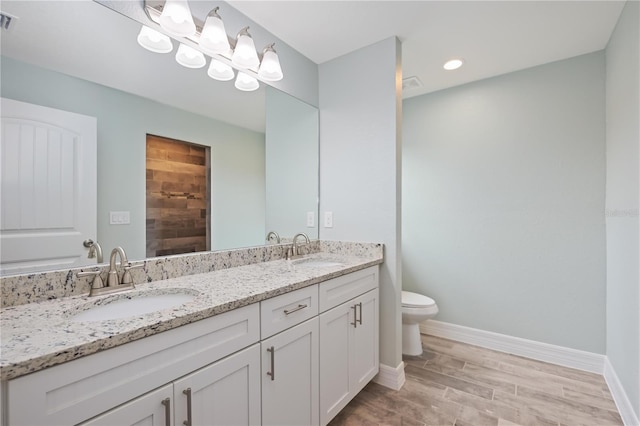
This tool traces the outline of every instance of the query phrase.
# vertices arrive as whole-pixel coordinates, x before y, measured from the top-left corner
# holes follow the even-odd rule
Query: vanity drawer
[[[378,279],[379,271],[378,266],[373,266],[366,269],[362,270],[320,283],[319,286],[319,311],[323,312],[341,304],[373,289],[378,287],[379,283]]]
[[[261,338],[262,340],[313,317],[318,315],[318,285],[316,284],[269,299],[265,300],[260,303],[261,315]]]

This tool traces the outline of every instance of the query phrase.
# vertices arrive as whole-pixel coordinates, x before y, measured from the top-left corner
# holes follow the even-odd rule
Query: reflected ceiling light
[[[463,59],[455,58],[457,59],[452,59],[446,62],[442,67],[446,70],[455,70],[459,68],[464,64],[464,60]]]
[[[235,87],[242,91],[253,91],[259,89],[259,83],[256,79],[241,71],[239,71],[235,83]]]
[[[266,81],[278,81],[283,79],[283,75],[278,56],[274,48],[274,44],[270,44],[264,49],[262,61],[258,72],[258,76],[262,79]]]
[[[212,78],[216,80],[223,81],[227,81],[232,80],[235,76],[234,72],[231,66],[213,58],[211,61],[207,74]]]
[[[196,28],[187,0],[166,0],[159,19],[159,23],[162,28],[168,32],[176,36],[185,37],[193,36],[196,32]]]
[[[237,36],[236,45],[232,57],[232,64],[238,67],[247,69],[256,68],[260,64],[253,40],[248,31],[249,27],[248,26],[239,31]]]
[[[206,60],[202,52],[201,52],[181,43],[176,54],[176,60],[179,64],[188,68],[203,68],[206,64]]]
[[[137,40],[142,47],[152,52],[159,53],[168,53],[172,51],[173,46],[170,38],[167,36],[155,30],[143,25],[138,35]]]
[[[203,51],[209,55],[218,54],[230,54],[231,49],[223,21],[217,12],[219,8],[218,6],[207,15],[200,38],[199,44]]]

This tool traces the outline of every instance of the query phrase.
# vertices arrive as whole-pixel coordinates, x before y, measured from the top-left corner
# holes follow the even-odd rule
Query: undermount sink
[[[123,295],[115,295],[105,300],[101,300],[101,304],[96,304],[91,306],[72,316],[71,320],[77,322],[101,321],[125,318],[147,314],[179,306],[190,302],[197,296],[197,292],[192,292],[182,289],[176,292],[160,294],[156,292],[145,292]]]
[[[292,262],[294,266],[311,267],[328,267],[343,266],[344,264],[340,262],[323,259],[307,258],[309,259],[302,259],[296,260]]]

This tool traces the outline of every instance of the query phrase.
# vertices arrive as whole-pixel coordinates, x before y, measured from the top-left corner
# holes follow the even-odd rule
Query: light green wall
[[[280,91],[266,87],[266,174],[267,190],[266,223],[267,231],[275,231],[282,237],[290,238],[300,232],[305,232],[312,238],[318,238],[318,187],[319,173],[318,169],[319,159],[318,136],[319,126],[317,109]],[[306,212],[314,212],[314,227],[308,227],[306,221]]]
[[[607,244],[607,355],[627,395],[636,414],[636,418],[640,418],[640,221],[639,213],[640,195],[640,5],[637,1],[628,1],[606,49],[607,78],[606,82],[607,96],[606,112],[607,122],[606,230]]]
[[[263,244],[265,230],[265,157],[264,134],[251,131],[164,105],[127,93],[2,57],[1,70],[2,79],[1,96],[9,98],[97,117],[98,131],[98,239],[106,252],[119,245],[123,246],[131,259],[145,258],[145,194],[146,188],[145,165],[146,133],[190,142],[211,147],[212,173],[212,250]],[[109,225],[108,211],[131,211],[131,225]]]
[[[605,160],[605,73],[603,52],[597,52],[405,100],[403,107],[403,223],[402,240],[404,289],[421,292],[435,299],[440,309],[437,320],[571,348],[605,354],[605,240],[604,217]]]

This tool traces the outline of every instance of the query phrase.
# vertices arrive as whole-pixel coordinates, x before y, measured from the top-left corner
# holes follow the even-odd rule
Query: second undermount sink
[[[344,264],[340,262],[326,259],[308,258],[302,258],[304,259],[295,260],[291,263],[296,266],[309,267],[328,267],[343,266]]]
[[[181,289],[177,291],[168,293],[146,292],[141,292],[129,294],[115,295],[107,299],[99,301],[102,303],[89,306],[71,317],[72,321],[81,322],[102,321],[107,320],[120,319],[152,313],[166,309],[177,307],[190,302],[197,296],[198,292],[193,292],[186,289]]]

